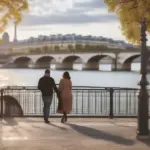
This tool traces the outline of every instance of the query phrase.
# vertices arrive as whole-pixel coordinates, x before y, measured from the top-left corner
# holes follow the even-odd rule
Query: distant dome
[[[5,32],[2,37],[3,44],[9,43],[9,34],[6,32]]]

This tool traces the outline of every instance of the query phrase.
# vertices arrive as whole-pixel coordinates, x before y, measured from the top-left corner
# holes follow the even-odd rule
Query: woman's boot
[[[67,114],[65,112],[64,117],[65,122],[67,122]]]
[[[65,121],[65,116],[63,115],[61,119],[61,123],[64,123]]]

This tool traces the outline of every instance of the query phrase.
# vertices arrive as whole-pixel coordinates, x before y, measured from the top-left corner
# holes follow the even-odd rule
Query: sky
[[[17,28],[17,36],[18,40],[26,39],[30,37],[38,37],[38,35],[62,34],[67,34],[72,33],[85,35],[102,36],[110,38],[117,40],[125,40],[125,38],[121,33],[119,21],[115,14],[111,13],[108,13],[108,11],[107,7],[104,3],[104,0],[29,0],[30,7],[28,13],[24,13],[22,22],[21,23]],[[9,34],[10,35],[10,39],[12,40],[14,36],[14,27],[11,23],[6,30]],[[149,40],[148,45],[150,45],[150,37]]]

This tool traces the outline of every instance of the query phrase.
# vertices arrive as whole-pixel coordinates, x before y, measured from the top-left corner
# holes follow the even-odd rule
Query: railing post
[[[3,113],[3,91],[5,90],[1,89],[1,117],[2,119],[4,114]]]
[[[114,89],[112,88],[110,88],[110,109],[109,118],[112,119],[114,118],[113,107],[113,95]]]

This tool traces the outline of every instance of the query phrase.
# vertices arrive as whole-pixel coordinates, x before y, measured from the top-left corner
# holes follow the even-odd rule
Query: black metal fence
[[[89,116],[96,117],[111,117],[109,118],[118,117],[135,117],[137,116],[138,108],[138,89],[113,88],[83,87],[73,87],[72,92],[73,96],[72,107],[72,111],[70,115],[71,116],[79,116],[81,117],[86,116],[91,117]],[[1,92],[0,114],[2,117],[9,116],[26,116],[30,117],[37,116],[42,116],[43,114],[43,106],[42,97],[40,91],[37,90],[36,87],[8,87],[1,89]],[[50,110],[50,115],[53,116],[58,116],[61,115],[56,113],[58,104],[58,100],[55,94],[54,93],[53,100]],[[149,117],[150,115],[150,99],[149,101]],[[150,95],[150,89],[149,91],[148,89],[149,93]]]

